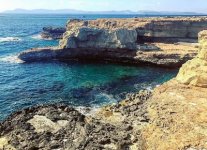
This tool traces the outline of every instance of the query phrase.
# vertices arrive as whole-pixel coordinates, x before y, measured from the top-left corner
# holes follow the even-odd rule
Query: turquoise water
[[[12,15],[0,14],[0,120],[2,120],[10,114],[15,111],[23,108],[40,104],[53,103],[63,103],[75,106],[84,106],[97,107],[118,101],[125,97],[127,92],[134,92],[143,89],[149,89],[170,79],[175,76],[177,70],[171,70],[152,67],[140,66],[141,67],[119,65],[115,64],[104,64],[98,63],[94,64],[90,63],[83,63],[75,61],[61,62],[55,61],[47,62],[25,63],[18,63],[15,58],[18,53],[29,48],[36,47],[57,45],[59,41],[53,41],[41,40],[38,35],[44,26],[64,26],[68,19],[73,18],[82,18],[82,15]],[[86,15],[84,19],[107,18],[134,17],[129,15],[106,15]]]

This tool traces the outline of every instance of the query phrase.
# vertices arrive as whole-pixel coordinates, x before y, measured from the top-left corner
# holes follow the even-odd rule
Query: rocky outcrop
[[[160,39],[161,41],[165,40],[169,40],[172,39],[173,41],[177,39],[179,42],[180,38],[182,39],[197,39],[198,35],[198,31],[199,32],[206,29],[207,23],[207,18],[205,17],[154,17],[150,18],[141,18],[119,19],[101,19],[86,21],[81,20],[77,20],[77,19],[69,21],[67,24],[67,31],[69,31],[75,27],[82,28],[80,27],[85,27],[103,29],[111,31],[114,30],[123,29],[136,30],[138,35],[137,40],[138,42],[142,42],[142,40],[147,40],[156,41]]]
[[[67,32],[65,32],[62,40],[60,43],[61,48],[78,48],[90,48],[88,47],[97,48],[106,48],[104,49],[119,48],[132,49],[137,50],[136,44],[143,43],[147,41],[161,41],[159,42],[168,41],[183,41],[190,40],[198,38],[198,32],[202,31],[202,30],[206,29],[207,23],[207,18],[203,17],[192,18],[188,17],[184,18],[184,17],[176,17],[174,18],[147,18],[125,19],[100,19],[87,21],[79,20],[70,20],[67,25]]]
[[[176,79],[181,83],[188,84],[201,87],[206,87],[207,89],[207,31],[204,31],[199,33],[199,38],[200,48],[198,56],[194,59],[190,61],[183,65],[183,67],[181,68],[179,73]]]
[[[150,64],[168,67],[179,67],[188,60],[194,58],[198,51],[197,45],[190,43],[196,41],[198,37],[197,33],[207,27],[207,17],[176,17],[174,18],[143,18],[121,19],[101,19],[86,21],[76,19],[74,20],[70,20],[67,24],[66,30],[60,43],[58,48],[40,48],[34,49],[24,52],[19,55],[19,58],[25,61],[34,61],[54,59],[73,59],[103,61],[107,61],[134,64]]]
[[[176,150],[180,149],[185,150],[189,150],[193,149],[198,150],[207,148],[206,142],[207,138],[207,103],[207,88],[196,87],[179,83],[177,80],[174,79],[162,85],[154,90],[153,95],[150,99],[148,105],[148,113],[149,123],[142,131],[142,136],[145,141],[145,145],[146,149],[153,150],[164,150],[168,149],[172,150]]]
[[[62,39],[64,32],[66,32],[66,28],[60,27],[57,28],[53,27],[44,27],[42,32],[41,33],[41,37],[44,39],[52,39],[57,40],[58,39]]]
[[[198,56],[192,60],[183,65],[178,74],[176,78],[155,89],[149,103],[148,110],[148,115],[150,122],[142,132],[142,137],[146,140],[145,147],[148,149],[156,150],[157,149],[163,150],[168,149],[174,150],[181,149],[206,149],[207,147],[206,141],[207,141],[207,87],[206,85],[207,81],[207,66],[206,60],[207,49],[206,45],[207,39],[207,32],[205,30],[199,34],[200,50]]]
[[[39,48],[33,49],[26,51],[22,52],[18,57],[20,59],[24,61],[30,62],[31,61],[35,61],[48,60],[55,59],[57,55],[57,53],[56,52],[60,49],[57,49],[53,47],[46,47],[44,48]]]
[[[65,49],[72,49],[91,48],[95,49],[98,51],[100,49],[129,49],[133,50],[138,48],[136,43],[137,39],[137,34],[136,30],[124,29],[119,29],[112,31],[110,31],[102,29],[85,27],[78,28],[76,27],[72,29],[67,31],[64,35],[63,40],[60,41],[60,48]]]
[[[143,64],[156,65],[162,67],[166,67],[173,68],[178,67],[190,59],[194,58],[197,53],[197,47],[193,46],[185,45],[180,44],[180,45],[169,44],[157,43],[138,46],[141,49],[136,51],[124,49],[95,49],[91,48],[79,49],[74,48],[68,49],[51,48],[51,47],[33,49],[25,51],[19,54],[18,58],[26,62],[41,61],[45,61],[55,59],[59,60],[76,59],[87,61],[98,61],[100,62],[105,61],[126,64],[132,64],[136,65]]]

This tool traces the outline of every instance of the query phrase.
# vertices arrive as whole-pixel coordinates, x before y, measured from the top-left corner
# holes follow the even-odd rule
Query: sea
[[[126,94],[129,93],[136,92],[143,89],[151,90],[157,86],[175,77],[177,70],[147,66],[135,66],[115,64],[105,63],[85,63],[77,61],[54,61],[44,62],[24,63],[17,59],[17,54],[30,48],[49,46],[56,46],[60,42],[57,40],[41,40],[40,33],[45,26],[61,27],[65,26],[67,21],[71,19],[83,19],[90,20],[100,18],[129,18],[136,17],[133,15],[69,15],[57,14],[59,15],[40,14],[36,15],[32,14],[0,14],[0,120],[2,121],[12,113],[21,109],[42,104],[52,104],[61,103],[79,108],[89,107],[94,109],[117,102],[125,98]]]

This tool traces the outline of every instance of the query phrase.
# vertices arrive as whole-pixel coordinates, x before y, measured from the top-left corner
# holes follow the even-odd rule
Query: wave
[[[14,56],[8,56],[0,58],[1,63],[2,62],[15,63],[23,63],[23,61],[19,59],[16,55],[12,55]]]
[[[23,40],[22,39],[18,37],[0,37],[0,42],[15,42]]]
[[[43,39],[40,34],[34,34],[36,35],[32,35],[31,38],[38,40],[43,40]]]

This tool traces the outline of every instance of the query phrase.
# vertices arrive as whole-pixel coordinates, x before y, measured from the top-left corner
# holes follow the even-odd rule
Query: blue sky
[[[178,11],[203,12],[207,13],[207,0],[0,0],[0,12],[6,10],[10,10],[18,8],[29,9],[75,9],[79,10],[96,11],[121,10],[129,10],[136,11],[143,10],[164,11]]]

